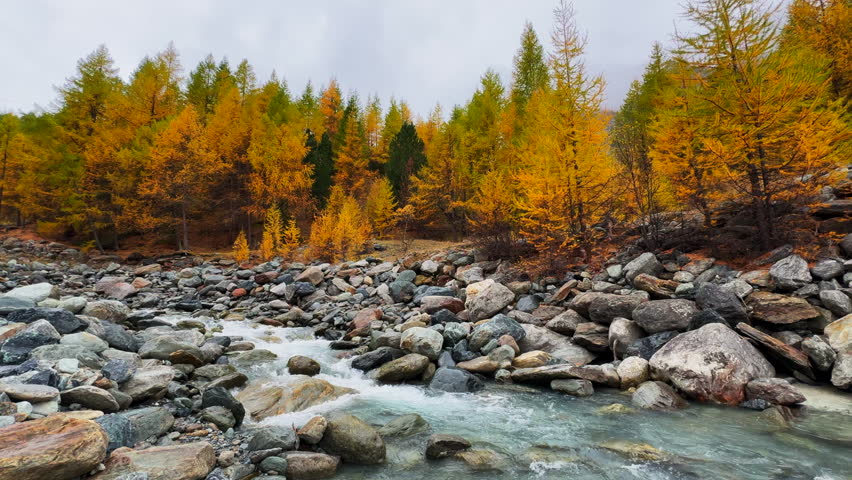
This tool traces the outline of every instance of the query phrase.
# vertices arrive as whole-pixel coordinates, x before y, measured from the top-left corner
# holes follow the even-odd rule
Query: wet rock
[[[632,314],[633,320],[644,330],[650,334],[673,330],[684,330],[688,327],[692,317],[699,312],[694,302],[686,299],[669,299],[667,300],[654,300],[640,304],[635,309]]]
[[[319,363],[311,358],[299,355],[295,355],[288,359],[287,366],[289,372],[294,375],[303,375],[312,376],[320,373],[321,367]]]
[[[290,480],[317,480],[334,477],[340,462],[339,457],[334,456],[321,453],[298,451],[300,452],[288,452],[285,456],[287,461],[286,478]]]
[[[369,465],[384,463],[386,454],[386,449],[383,439],[374,428],[357,417],[346,414],[334,417],[330,419],[325,433],[319,445],[327,452],[341,457],[344,462],[348,463]]]
[[[761,399],[776,405],[790,405],[802,403],[806,400],[804,396],[785,380],[778,378],[761,378],[750,381],[746,386],[746,395],[749,400]]]
[[[496,340],[503,335],[509,335],[519,342],[525,338],[526,334],[526,329],[513,319],[505,315],[500,314],[495,316],[490,320],[480,324],[474,328],[469,337],[469,346],[472,351],[480,351],[486,344],[492,340]]]
[[[788,291],[793,291],[811,282],[812,278],[806,261],[801,257],[797,255],[791,255],[774,263],[770,269],[770,275],[778,289]]]
[[[146,473],[148,480],[203,480],[216,464],[216,456],[213,448],[207,441],[174,445],[153,447],[141,450],[132,450],[128,448],[120,448],[113,452],[105,464],[106,469],[92,478],[95,480],[124,480],[127,475],[135,473]]]
[[[374,370],[372,374],[374,379],[380,383],[399,383],[417,377],[422,374],[430,362],[427,356],[412,353],[391,361]]]
[[[832,370],[831,379],[831,384],[840,389],[847,390],[852,389],[852,350],[838,353],[837,359]]]
[[[478,391],[484,388],[484,383],[474,375],[464,370],[457,368],[441,367],[436,370],[429,385],[431,389],[444,391],[465,393]]]
[[[512,366],[515,368],[527,368],[543,366],[552,362],[553,358],[549,353],[537,350],[533,350],[516,356],[512,361]]]
[[[754,319],[773,324],[780,325],[785,325],[815,318],[821,314],[803,298],[793,297],[783,295],[764,291],[756,292],[749,296],[748,303],[751,309],[751,315]]]
[[[276,456],[270,456],[261,461],[259,465],[259,469],[263,472],[271,474],[284,473],[287,468],[287,462],[284,458]]]
[[[448,457],[457,453],[471,448],[471,443],[465,439],[459,436],[443,434],[432,434],[427,441],[427,445],[425,454],[428,459],[439,459]]]
[[[802,351],[807,355],[811,362],[817,370],[825,372],[830,370],[836,359],[836,354],[829,344],[819,336],[816,335],[803,339],[801,346]]]
[[[300,442],[312,445],[319,443],[327,427],[327,419],[322,416],[314,416],[297,431]]]
[[[256,431],[249,442],[248,449],[251,452],[256,452],[274,449],[291,450],[296,447],[297,441],[295,432],[289,428],[275,429],[267,427]]]
[[[326,381],[315,378],[306,378],[287,385],[279,385],[258,381],[253,381],[243,390],[236,395],[236,399],[240,402],[253,419],[260,420],[272,416],[299,411],[333,400],[347,394],[354,393],[353,389],[336,386]]]
[[[457,363],[457,368],[470,372],[482,374],[491,374],[495,372],[500,368],[500,364],[495,360],[487,356],[481,356],[470,360]]]
[[[654,379],[669,381],[688,395],[698,400],[736,405],[745,400],[745,385],[753,379],[774,376],[775,372],[771,364],[750,344],[732,330],[720,324],[709,324],[699,329],[679,335],[669,342],[652,357],[649,362]]]
[[[512,381],[519,383],[549,383],[554,379],[576,378],[573,372],[574,364],[559,364],[547,365],[539,367],[523,368],[514,370],[511,374]]]
[[[635,356],[625,358],[620,362],[616,369],[618,375],[621,383],[620,388],[625,390],[639,385],[650,379],[650,371],[649,362],[643,358]]]
[[[526,334],[518,343],[521,352],[541,351],[548,353],[557,361],[570,363],[576,365],[584,365],[594,360],[596,355],[586,349],[575,344],[569,338],[551,331],[546,328],[527,324],[521,325]]]
[[[440,354],[444,340],[442,334],[435,330],[421,327],[414,327],[408,329],[402,333],[400,344],[401,349],[406,352],[423,355],[432,360],[436,360]]]
[[[174,378],[175,372],[171,367],[165,366],[160,366],[142,369],[139,369],[120,387],[120,391],[130,396],[136,402],[147,399],[161,393],[167,388],[170,381]]]
[[[401,357],[404,353],[399,349],[383,346],[359,356],[353,358],[351,365],[353,368],[364,371],[372,370],[390,361]]]
[[[466,298],[465,305],[470,314],[470,318],[474,321],[491,317],[498,313],[511,303],[515,299],[515,295],[508,287],[489,279],[466,286]]]
[[[255,349],[247,351],[241,352],[228,356],[229,364],[239,367],[250,367],[256,365],[273,361],[279,357],[276,354],[268,350],[262,349]]]
[[[220,430],[224,431],[235,426],[236,421],[231,411],[224,407],[218,406],[204,408],[201,412],[200,418],[203,422],[212,423]]]
[[[156,438],[163,435],[171,429],[174,424],[175,420],[174,416],[164,407],[147,407],[127,411],[117,414],[123,416],[130,422],[132,434],[132,440],[131,445],[152,438]]]
[[[407,414],[395,418],[383,426],[378,430],[379,434],[384,437],[407,437],[421,433],[429,430],[430,426],[427,421],[417,414]]]
[[[592,395],[594,391],[592,384],[589,380],[581,379],[555,379],[550,382],[550,387],[552,390],[574,396],[583,397]]]
[[[641,384],[632,395],[632,400],[633,404],[641,408],[655,410],[672,410],[684,408],[689,404],[682,398],[668,385],[659,381],[649,381]]]
[[[202,395],[201,408],[222,407],[228,410],[233,417],[235,423],[231,426],[240,426],[245,416],[245,407],[225,388],[219,387],[205,389]]]

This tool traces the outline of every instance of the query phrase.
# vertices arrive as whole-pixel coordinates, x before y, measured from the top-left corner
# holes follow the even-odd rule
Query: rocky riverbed
[[[270,262],[249,267],[230,261],[177,255],[157,258],[84,257],[63,245],[5,239],[0,253],[0,480],[95,478],[101,480],[207,479],[434,478],[841,479],[852,473],[847,451],[852,447],[852,260],[852,235],[838,246],[836,256],[810,264],[786,247],[769,254],[756,271],[735,271],[706,257],[628,252],[611,259],[605,269],[531,281],[507,264],[478,258],[474,252],[454,251],[392,263],[370,258],[338,265]]]

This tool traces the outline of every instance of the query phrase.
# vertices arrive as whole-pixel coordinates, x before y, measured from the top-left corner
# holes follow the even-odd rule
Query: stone
[[[625,356],[638,356],[648,360],[667,343],[679,334],[675,331],[662,332],[638,339],[628,346],[625,351]]]
[[[572,338],[572,343],[584,348],[592,352],[605,352],[609,349],[608,330],[606,326],[591,322],[586,322],[578,325]]]
[[[457,368],[470,372],[482,374],[491,374],[500,369],[500,363],[488,356],[481,356],[470,360],[459,362],[456,366]]]
[[[440,354],[443,345],[444,339],[441,333],[432,329],[420,327],[414,327],[408,329],[402,333],[400,347],[404,352],[420,354],[425,356],[431,360],[436,360]]]
[[[216,456],[213,447],[205,441],[165,446],[157,446],[139,450],[134,450],[127,448],[120,448],[114,451],[105,463],[105,469],[93,477],[93,480],[124,480],[128,475],[141,472],[147,474],[147,480],[203,480],[216,465]]]
[[[14,288],[2,296],[2,298],[13,299],[30,303],[37,304],[48,298],[59,298],[59,289],[49,283],[44,282]]]
[[[399,416],[395,418],[383,426],[378,431],[382,437],[409,437],[429,430],[430,426],[427,421],[417,414],[408,414]]]
[[[801,344],[801,349],[808,357],[812,365],[819,371],[826,372],[830,370],[836,359],[836,353],[826,341],[820,336],[814,335],[804,339]]]
[[[681,285],[679,282],[672,280],[666,280],[645,274],[640,274],[632,281],[635,289],[648,292],[651,298],[658,299],[669,299],[674,298],[677,290]]]
[[[425,313],[433,314],[441,310],[448,310],[453,313],[458,313],[464,310],[465,306],[464,302],[458,298],[447,296],[426,296],[421,299],[421,308]]]
[[[130,309],[123,303],[117,300],[99,300],[88,303],[83,311],[83,315],[91,316],[102,320],[106,320],[115,323],[121,323],[127,318],[130,313]]]
[[[300,441],[311,445],[317,444],[322,438],[328,423],[326,418],[322,416],[314,416],[297,431],[297,435]]]
[[[832,370],[831,379],[831,384],[840,389],[847,390],[852,389],[852,351],[845,351],[839,353],[836,361]]]
[[[632,316],[637,325],[650,334],[673,330],[684,330],[688,327],[693,316],[699,312],[694,301],[683,299],[666,299],[664,300],[654,300],[638,305],[633,312]]]
[[[779,378],[760,378],[750,381],[746,386],[746,395],[749,400],[761,399],[777,405],[792,405],[805,402],[806,398],[787,381]]]
[[[295,279],[296,282],[308,282],[317,287],[322,282],[324,278],[324,274],[321,268],[314,266],[310,266],[300,273]]]
[[[821,280],[829,280],[841,276],[844,272],[844,267],[842,263],[833,259],[825,259],[816,263],[811,269],[811,274]]]
[[[204,408],[201,412],[200,417],[202,421],[215,424],[219,430],[224,431],[235,426],[236,421],[231,411],[224,407],[218,406]]]
[[[59,343],[63,345],[77,345],[95,353],[100,353],[106,350],[109,346],[105,341],[92,334],[85,332],[80,332],[63,336]]]
[[[286,478],[290,480],[319,480],[332,477],[335,475],[340,462],[339,457],[334,456],[321,453],[299,451],[297,452],[287,452],[285,456],[287,461]]]
[[[62,415],[53,415],[44,418],[15,424],[0,428],[0,478],[20,480],[44,480],[48,479],[67,480],[82,476],[96,467],[105,458],[108,441],[107,436],[97,423],[89,420],[77,419]]]
[[[545,324],[546,328],[563,335],[573,335],[578,324],[586,322],[587,320],[574,310],[569,309],[557,315]]]
[[[96,387],[83,385],[66,390],[61,393],[61,403],[68,405],[75,403],[87,408],[109,412],[114,412],[120,409],[119,405],[115,398],[106,390]]]
[[[290,428],[275,429],[267,427],[257,430],[252,437],[248,444],[248,450],[251,452],[263,451],[273,449],[291,450],[295,448],[297,444],[297,440],[295,432]]]
[[[659,381],[648,381],[641,384],[632,395],[631,399],[633,404],[643,409],[658,410],[672,410],[684,408],[688,406],[687,402],[681,397],[668,385]]]
[[[287,462],[284,458],[276,456],[271,456],[262,460],[259,465],[259,469],[263,472],[268,473],[285,473],[287,468]]]
[[[368,465],[385,463],[386,449],[383,439],[373,427],[353,415],[344,414],[330,418],[325,434],[319,444],[322,449],[331,454],[340,456],[343,461],[348,463]]]
[[[321,367],[319,363],[313,359],[305,356],[295,355],[288,359],[287,366],[289,372],[294,375],[302,375],[313,376],[320,373]]]
[[[242,404],[246,411],[253,419],[258,420],[273,416],[300,411],[335,399],[348,394],[355,393],[354,389],[336,386],[324,380],[308,377],[286,385],[271,384],[263,381],[253,381],[243,390],[236,395],[236,399]]]
[[[847,315],[831,323],[825,327],[824,332],[831,347],[838,352],[844,351],[845,350],[852,345],[852,315]]]
[[[380,366],[403,355],[402,351],[398,349],[386,346],[383,346],[376,349],[356,357],[352,359],[351,366],[356,369],[363,371],[371,370]]]
[[[808,359],[808,356],[801,351],[797,349],[785,344],[781,341],[744,323],[740,323],[736,327],[741,333],[755,341],[770,355],[789,368],[797,371],[812,379],[815,378]]]
[[[634,294],[626,295],[602,294],[593,298],[589,304],[588,309],[588,315],[589,319],[596,323],[607,324],[611,323],[616,318],[626,318],[631,319],[633,311],[642,303],[647,301],[647,296],[644,294]]]
[[[49,323],[61,334],[69,334],[82,327],[82,322],[72,313],[64,309],[56,308],[49,308],[37,307],[39,308],[19,309],[9,314],[6,319],[10,322],[31,323],[41,319],[45,320]]]
[[[511,372],[511,380],[517,383],[533,383],[544,384],[556,379],[576,378],[572,370],[576,366],[569,364],[561,363],[559,364],[552,364],[539,367],[523,368],[517,369]]]
[[[126,382],[136,371],[137,367],[135,363],[131,361],[119,359],[110,360],[103,366],[101,370],[105,377],[119,384]]]
[[[624,318],[615,318],[609,326],[608,335],[608,344],[610,348],[617,356],[622,357],[626,354],[627,348],[637,340],[648,335],[635,321]]]
[[[380,383],[398,383],[418,377],[426,368],[430,362],[428,357],[418,354],[412,353],[386,363],[377,369],[372,371],[372,375],[375,380]]]
[[[130,422],[132,434],[131,445],[152,438],[160,437],[170,430],[174,424],[175,418],[165,407],[147,407],[127,411],[117,414],[123,416]]]
[[[726,320],[729,324],[734,325],[740,322],[748,322],[748,316],[746,307],[742,300],[732,292],[712,283],[703,283],[699,285],[695,298],[695,302],[700,310],[714,310]]]
[[[492,340],[496,340],[504,335],[508,335],[517,341],[523,340],[526,335],[525,329],[515,320],[505,315],[499,314],[491,319],[476,326],[471,333],[468,340],[471,351],[479,351]]]
[[[108,453],[120,447],[131,447],[136,443],[133,430],[133,426],[130,420],[125,415],[115,414],[109,414],[96,418],[95,420],[107,435],[108,439],[107,453]]]
[[[507,287],[491,279],[487,279],[480,282],[472,283],[466,287],[466,298],[465,305],[470,315],[471,320],[475,321],[491,317],[500,312],[514,300],[515,294]]]
[[[525,337],[517,343],[521,352],[538,351],[543,351],[549,354],[557,361],[570,363],[574,365],[584,365],[594,360],[596,355],[584,348],[574,344],[571,339],[551,331],[546,328],[527,324],[521,325],[526,333]]]
[[[0,363],[13,364],[21,363],[31,356],[33,351],[43,347],[49,347],[59,342],[61,336],[52,325],[45,320],[37,320],[22,329],[16,327],[17,332],[5,341],[0,348]]]
[[[370,332],[372,323],[382,318],[383,314],[382,310],[377,308],[361,309],[349,323],[348,330],[345,338],[352,338],[356,336],[365,336]]]
[[[632,283],[635,278],[640,274],[647,274],[652,276],[656,276],[663,270],[663,266],[657,259],[653,253],[647,252],[635,258],[625,265],[623,269],[625,278]]]
[[[7,314],[15,311],[34,308],[36,304],[28,299],[11,297],[0,295],[0,314]]]
[[[736,405],[745,400],[745,385],[753,379],[774,376],[775,370],[759,351],[735,332],[722,324],[714,323],[677,336],[655,353],[649,362],[653,378],[670,382],[691,397],[700,401]]]
[[[184,352],[184,355],[190,355],[197,358],[203,358],[201,350],[193,343],[181,340],[173,336],[164,335],[153,338],[147,341],[140,347],[138,352],[141,358],[152,358],[162,360],[170,360],[172,355],[180,351]]]
[[[822,290],[819,295],[820,300],[825,308],[832,312],[836,316],[841,317],[852,313],[852,301],[846,293],[838,290]]]
[[[646,359],[636,356],[631,356],[622,360],[616,368],[617,373],[620,379],[620,389],[625,390],[637,386],[649,380],[650,380],[650,370],[649,363]]]
[[[749,296],[748,300],[748,304],[751,309],[751,317],[756,320],[777,325],[786,325],[815,318],[819,316],[819,312],[804,299],[780,294],[763,291],[758,291]]]
[[[537,350],[533,350],[516,356],[512,361],[512,366],[515,368],[527,368],[543,366],[553,361],[553,357],[547,352]]]
[[[433,434],[428,438],[425,456],[429,459],[439,459],[451,456],[458,452],[466,450],[471,447],[471,443],[465,439],[456,435],[438,434]]]
[[[237,427],[241,425],[245,416],[245,409],[241,402],[236,399],[225,387],[215,387],[205,389],[202,394],[201,408],[221,407],[225,408],[232,414],[234,421],[233,426]]]
[[[256,365],[273,361],[278,358],[277,354],[268,350],[262,349],[254,349],[250,350],[228,355],[229,364],[239,367],[250,367]]]
[[[730,327],[730,326],[726,319],[714,310],[701,310],[691,318],[688,328],[688,330],[696,330],[708,324],[715,323],[720,323],[726,326]]]
[[[555,379],[550,382],[550,389],[573,396],[582,397],[591,396],[594,392],[592,384],[589,380],[581,379]]]
[[[0,383],[0,393],[4,393],[11,399],[15,401],[27,401],[31,403],[35,403],[46,402],[55,399],[59,394],[59,390],[51,386],[30,384],[14,383]]]
[[[159,366],[139,369],[120,387],[120,391],[128,395],[136,402],[147,399],[151,397],[159,394],[167,388],[170,381],[174,378],[175,370],[167,366]]]
[[[778,289],[786,291],[792,291],[802,287],[813,280],[806,261],[798,255],[794,254],[775,262],[770,269],[770,275],[775,284]]]
[[[388,284],[389,294],[392,300],[397,303],[407,303],[413,300],[416,287],[412,282],[399,279]]]

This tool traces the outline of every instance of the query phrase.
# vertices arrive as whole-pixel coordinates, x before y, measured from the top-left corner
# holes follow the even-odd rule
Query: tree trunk
[[[185,203],[182,203],[181,206],[182,231],[182,241],[184,250],[189,251],[190,249],[188,237],[188,232],[186,212],[186,207]]]
[[[2,169],[0,169],[0,223],[3,219],[3,208],[4,190],[6,174],[7,166],[8,155],[9,141],[9,135],[7,135],[4,147],[3,154],[2,165]]]
[[[97,248],[102,255],[105,252],[97,231],[97,230],[92,223],[90,219],[87,219],[87,223],[90,230],[91,231]]]
[[[758,170],[755,166],[751,165],[748,168],[748,173],[752,198],[752,205],[758,230],[758,237],[761,249],[765,250],[769,250],[771,243],[771,224],[764,199],[765,193],[762,186]]]

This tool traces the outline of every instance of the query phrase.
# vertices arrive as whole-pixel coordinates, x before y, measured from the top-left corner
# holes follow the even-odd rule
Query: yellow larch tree
[[[232,254],[235,260],[240,264],[244,263],[248,261],[250,257],[250,251],[248,243],[246,237],[245,232],[241,230],[236,239],[233,245],[233,252]]]
[[[309,243],[311,256],[332,261],[337,261],[347,259],[362,250],[370,237],[370,231],[369,222],[355,198],[345,193],[341,187],[334,186],[327,207],[317,216],[312,225]]]
[[[390,181],[385,177],[376,178],[371,184],[367,196],[364,209],[367,217],[373,230],[379,238],[384,238],[394,226],[394,212],[397,206]]]

